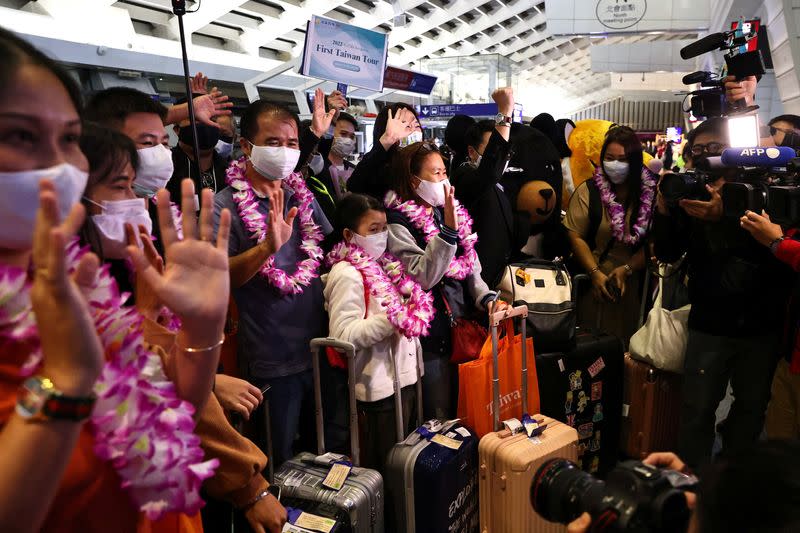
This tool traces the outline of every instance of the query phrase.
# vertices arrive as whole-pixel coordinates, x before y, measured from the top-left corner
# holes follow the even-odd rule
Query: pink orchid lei
[[[456,200],[455,205],[458,218],[458,230],[459,244],[463,251],[462,255],[453,258],[445,275],[453,279],[462,280],[472,273],[477,256],[475,245],[477,241],[477,234],[472,232],[473,222],[467,210]],[[387,208],[395,210],[405,215],[418,230],[423,232],[426,242],[428,242],[440,233],[432,215],[427,208],[413,201],[402,202],[394,191],[389,191],[385,198],[385,204]]]
[[[220,462],[216,459],[203,462],[204,453],[200,446],[200,440],[193,432],[194,406],[178,398],[174,386],[164,374],[160,357],[145,348],[141,315],[132,307],[122,307],[128,295],[119,293],[115,282],[109,273],[109,266],[105,265],[100,270],[87,298],[99,338],[105,350],[107,361],[95,386],[97,401],[89,424],[95,439],[94,451],[98,458],[110,462],[122,479],[121,487],[126,491],[138,509],[154,520],[169,512],[196,513],[204,504],[199,494],[203,480],[211,477]],[[25,270],[2,265],[0,269],[0,345],[25,344],[32,352],[21,370],[22,375],[31,375],[39,368],[43,357],[38,336],[38,331],[30,300],[31,281]],[[67,264],[72,271],[86,250],[79,247],[76,239],[68,248]]]
[[[632,229],[632,233],[628,233],[625,223],[625,208],[617,201],[614,193],[611,189],[609,181],[603,174],[602,170],[599,166],[592,178],[599,191],[602,202],[608,213],[613,237],[617,241],[629,245],[635,245],[642,239],[647,232],[652,216],[652,211],[656,188],[657,178],[648,168],[643,168],[641,181],[642,185],[638,217]]]
[[[389,321],[401,334],[408,338],[414,338],[427,335],[435,311],[431,294],[427,292],[412,278],[406,274],[401,262],[386,251],[377,261],[358,246],[343,241],[337,244],[327,256],[327,264],[331,267],[337,263],[346,261],[362,274],[368,293],[377,300],[386,313]]]
[[[319,226],[313,219],[313,194],[306,186],[301,173],[294,173],[283,180],[294,192],[294,196],[298,199],[298,217],[300,223],[302,240],[300,248],[308,258],[297,262],[295,273],[290,275],[274,265],[274,256],[270,257],[260,269],[260,274],[283,294],[301,294],[314,278],[318,277],[320,264],[323,258],[323,252],[319,244],[323,240],[324,236]],[[226,173],[226,181],[234,190],[233,199],[237,206],[238,213],[247,231],[260,243],[266,238],[268,226],[265,215],[258,211],[259,200],[245,174],[247,160],[243,157],[231,162]]]
[[[174,226],[176,230],[176,233],[179,240],[183,240],[182,214],[179,206],[174,202],[170,202],[170,209]],[[157,201],[155,195],[150,199],[154,205],[157,205]]]

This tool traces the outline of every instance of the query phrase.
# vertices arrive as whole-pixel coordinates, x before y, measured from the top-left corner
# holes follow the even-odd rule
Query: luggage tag
[[[515,277],[517,285],[524,287],[531,281],[531,276],[522,268],[518,268],[515,273]]]
[[[417,433],[427,440],[437,444],[457,451],[462,446],[462,442],[438,433],[431,432],[424,424],[415,431]]]
[[[337,524],[335,519],[327,518],[302,511],[294,521],[294,526],[301,528],[300,531],[314,531],[324,533],[332,533],[335,531]]]
[[[323,480],[322,485],[327,488],[338,491],[344,486],[346,480],[351,472],[353,465],[347,461],[340,461],[332,464],[330,469],[325,479]]]
[[[537,439],[544,431],[546,429],[548,424],[545,424],[543,419],[539,420],[535,420],[526,413],[523,416],[522,424],[524,428],[529,439]]]
[[[511,418],[503,421],[502,423],[507,430],[511,432],[512,435],[522,432],[524,428],[522,424],[519,420],[515,418]]]

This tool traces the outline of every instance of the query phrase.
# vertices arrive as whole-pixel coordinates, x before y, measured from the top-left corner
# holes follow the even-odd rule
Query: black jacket
[[[391,147],[388,151],[384,149],[381,143],[376,141],[370,151],[364,155],[355,168],[348,182],[348,190],[351,192],[370,195],[382,201],[387,193],[392,187],[390,162],[393,155],[397,150],[396,146]]]
[[[676,262],[683,253],[687,253],[689,283],[689,298],[692,306],[689,318],[689,327],[707,334],[728,337],[746,337],[773,333],[778,335],[782,327],[793,275],[790,268],[776,259],[768,248],[758,243],[746,232],[740,228],[738,219],[725,218],[715,223],[708,223],[692,218],[681,211],[673,216],[654,215],[653,231],[656,257],[661,261]]]
[[[497,132],[493,130],[478,167],[465,163],[454,170],[451,183],[455,186],[457,199],[465,206],[474,221],[473,229],[478,235],[476,250],[482,265],[482,278],[491,287],[497,287],[505,267],[510,261],[515,252],[519,250],[524,243],[520,236],[511,203],[500,183],[506,163],[510,155],[511,143],[507,141]]]

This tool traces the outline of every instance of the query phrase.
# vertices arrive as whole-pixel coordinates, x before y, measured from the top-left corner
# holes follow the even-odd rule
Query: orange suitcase
[[[546,521],[534,511],[530,502],[530,491],[531,483],[540,465],[551,458],[563,458],[576,462],[578,458],[578,435],[575,429],[563,423],[542,415],[533,415],[534,420],[546,426],[541,434],[529,438],[525,430],[513,434],[509,427],[513,427],[515,421],[505,421],[506,429],[501,431],[498,417],[499,387],[495,373],[494,402],[493,412],[495,431],[484,436],[479,443],[479,489],[480,533],[530,533],[563,532],[566,528],[562,524]],[[507,313],[502,312],[490,314],[495,362],[497,357],[497,327],[503,320],[516,316],[522,316],[522,334],[525,335],[525,317],[528,307],[520,306]],[[523,387],[523,405],[527,405],[527,387]],[[527,367],[523,364],[523,384],[527,378]],[[525,347],[521,361],[526,361]]]

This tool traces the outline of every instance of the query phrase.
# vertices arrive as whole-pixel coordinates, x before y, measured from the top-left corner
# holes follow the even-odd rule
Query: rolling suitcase
[[[353,344],[329,338],[318,338],[311,341],[315,399],[318,454],[301,453],[285,463],[274,473],[275,483],[281,487],[284,504],[288,507],[297,507],[335,521],[337,533],[382,533],[384,529],[384,507],[383,478],[377,471],[358,467],[359,459],[358,427],[355,394],[355,366],[353,362],[356,353]],[[320,383],[320,348],[326,346],[344,350],[348,359],[351,453],[354,465],[339,491],[323,486],[331,471],[346,458],[333,454],[325,454],[323,425],[322,394]]]
[[[622,425],[622,444],[624,453],[634,459],[642,459],[652,452],[676,450],[677,439],[680,422],[681,399],[683,379],[682,375],[657,369],[648,363],[634,359],[626,354],[625,359],[624,397]]]
[[[534,511],[530,502],[531,483],[540,465],[551,458],[563,458],[577,461],[577,434],[574,429],[549,417],[536,415],[531,419],[522,414],[526,427],[533,420],[538,427],[530,426],[531,431],[516,420],[505,421],[506,429],[500,432],[499,409],[499,384],[497,378],[497,327],[504,320],[517,316],[521,317],[523,338],[528,307],[520,306],[509,311],[490,314],[494,361],[493,414],[495,431],[484,436],[479,442],[479,479],[480,533],[516,533],[563,532],[563,525],[546,521]],[[524,362],[522,367],[523,385],[523,406],[527,404],[527,366]],[[526,360],[524,343],[522,362]]]
[[[402,533],[476,533],[478,528],[477,473],[477,439],[473,432],[456,420],[444,422],[433,420],[421,425],[406,438],[402,427],[403,413],[400,399],[397,367],[395,362],[395,404],[397,425],[396,430],[398,443],[390,450],[387,460],[386,480],[387,494],[392,509],[391,524],[387,524],[387,530]],[[421,379],[418,356],[417,378],[417,412],[419,417],[422,412]]]
[[[624,350],[621,340],[609,334],[580,331],[576,336],[576,348],[569,352],[537,354],[535,358],[539,383],[541,413],[577,429],[579,440],[578,447],[579,463],[585,471],[604,477],[618,461],[621,426],[624,365]]]

